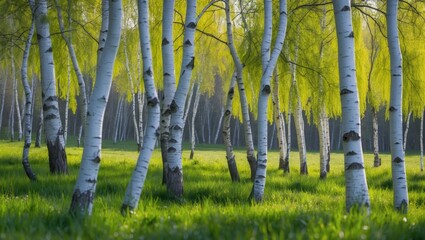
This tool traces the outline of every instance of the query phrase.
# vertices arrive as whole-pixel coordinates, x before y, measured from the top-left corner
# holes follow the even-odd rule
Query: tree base
[[[251,181],[254,181],[255,179],[256,172],[257,166],[257,161],[255,156],[253,155],[249,156],[249,154],[247,157],[251,172]]]
[[[59,134],[56,138],[55,142],[53,144],[51,141],[47,141],[48,154],[49,158],[49,162],[50,172],[53,174],[66,174],[68,173],[67,162],[67,158],[64,146],[61,143],[59,139],[60,135]]]
[[[235,158],[235,156],[231,157],[233,158],[227,160],[228,164],[228,166],[232,182],[240,182],[240,179],[236,163]]]
[[[327,178],[327,172],[325,171],[323,172],[321,172],[320,175],[320,179],[324,179],[323,180]]]
[[[73,216],[80,216],[91,215],[91,206],[93,205],[94,195],[90,190],[84,192],[80,192],[80,190],[76,189],[73,194],[72,197],[71,205],[69,211],[69,213]]]
[[[182,170],[177,167],[173,169],[168,168],[167,175],[167,189],[169,193],[173,197],[180,199],[183,197],[183,175]]]
[[[380,156],[375,155],[374,160],[374,167],[378,167],[381,166],[381,158],[378,157]]]
[[[300,170],[300,174],[303,175],[308,175],[308,173],[307,162],[303,162],[301,165]]]
[[[163,170],[162,185],[166,185],[167,183],[167,177],[168,163],[167,158],[168,160],[168,155],[167,151],[168,145],[168,139],[162,138],[161,141],[161,153],[163,166]]]

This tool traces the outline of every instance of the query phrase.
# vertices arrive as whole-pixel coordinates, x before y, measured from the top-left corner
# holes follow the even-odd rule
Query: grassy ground
[[[331,173],[327,180],[319,180],[318,153],[308,153],[309,176],[300,176],[297,160],[298,153],[292,152],[291,173],[286,175],[277,169],[277,152],[270,152],[265,198],[262,204],[254,205],[247,201],[252,185],[248,178],[249,170],[243,150],[237,151],[237,161],[242,181],[231,184],[223,146],[199,146],[194,160],[188,160],[189,151],[184,152],[184,165],[185,201],[177,202],[169,198],[161,183],[162,171],[159,150],[154,153],[138,210],[132,217],[122,217],[118,211],[137,156],[134,143],[114,144],[106,142],[100,171],[93,215],[85,219],[74,219],[69,216],[68,210],[82,150],[74,147],[67,147],[70,172],[68,176],[55,176],[48,173],[47,151],[45,147],[31,150],[31,163],[40,180],[32,183],[27,180],[21,165],[22,143],[0,142],[0,239],[166,239],[327,239],[425,239],[425,175],[419,171],[419,156],[409,154],[406,159],[410,197],[409,214],[403,215],[393,211],[391,172],[389,155],[382,155],[383,166],[373,169],[373,156],[365,153],[365,159],[372,206],[370,215],[355,212],[347,214],[345,210],[343,167],[343,155],[339,153],[332,154]]]

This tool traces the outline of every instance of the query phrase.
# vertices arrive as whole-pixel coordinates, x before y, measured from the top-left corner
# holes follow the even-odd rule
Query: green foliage
[[[278,169],[278,152],[271,151],[264,203],[254,206],[247,200],[252,184],[249,179],[249,168],[246,163],[244,149],[236,150],[236,157],[242,179],[241,183],[231,183],[223,146],[199,146],[194,160],[188,160],[189,151],[183,151],[183,161],[185,172],[185,200],[179,203],[170,198],[161,184],[162,174],[160,151],[155,150],[138,209],[132,217],[122,217],[119,212],[127,184],[137,159],[136,144],[123,143],[114,145],[110,142],[104,142],[102,165],[99,176],[93,216],[86,219],[74,219],[67,213],[83,149],[72,147],[67,148],[70,174],[66,176],[49,175],[46,148],[31,149],[30,157],[33,169],[38,175],[39,182],[29,182],[22,169],[21,156],[22,145],[1,140],[0,145],[0,239],[22,239],[30,237],[34,239],[109,239],[114,238],[181,239],[185,238],[194,239],[308,239],[312,238],[327,239],[345,238],[350,239],[419,239],[425,235],[424,207],[425,175],[419,172],[419,159],[417,155],[407,155],[406,160],[410,194],[410,212],[406,215],[397,214],[393,209],[392,202],[390,155],[382,154],[383,165],[379,168],[373,168],[373,154],[365,154],[366,169],[371,198],[371,214],[367,216],[359,212],[345,213],[344,198],[343,157],[341,153],[332,153],[332,171],[326,180],[319,180],[318,161],[310,161],[310,176],[299,176],[297,163],[292,165],[291,174],[285,175]],[[308,159],[319,159],[318,153],[310,153]]]

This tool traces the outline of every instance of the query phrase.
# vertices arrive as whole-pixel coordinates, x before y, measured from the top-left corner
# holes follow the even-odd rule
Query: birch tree
[[[143,145],[140,152],[136,167],[127,188],[124,201],[121,208],[121,212],[124,213],[128,210],[132,211],[137,207],[144,184],[144,183],[148,169],[150,159],[155,146],[156,141],[159,134],[160,107],[155,85],[153,73],[153,68],[151,46],[151,40],[149,32],[149,21],[148,0],[138,0],[138,7],[140,44],[142,50],[143,64],[143,77],[147,98],[148,118],[148,126],[144,138]]]
[[[50,36],[49,22],[47,15],[47,0],[37,0],[35,10],[35,23],[37,34],[40,58],[40,64],[42,88],[42,92],[44,119],[44,126],[49,157],[50,173],[65,174],[68,172],[67,161],[62,125],[59,112],[58,99],[56,93],[56,85],[54,64],[52,50],[52,44]]]
[[[29,151],[31,144],[32,122],[33,118],[32,114],[33,96],[32,98],[33,93],[29,85],[27,76],[28,72],[28,57],[30,53],[31,45],[31,41],[33,37],[34,31],[34,17],[31,18],[31,23],[24,51],[21,70],[21,77],[25,92],[25,103],[24,128],[25,138],[24,142],[22,162],[24,170],[26,174],[30,180],[34,181],[36,180],[36,176],[32,170],[29,161]],[[29,5],[32,13],[34,10],[34,0],[29,0]],[[33,83],[34,86],[34,80]]]
[[[398,1],[396,0],[388,0],[387,5],[386,18],[387,22],[388,44],[390,54],[391,76],[391,91],[389,113],[390,111],[390,132],[391,160],[394,197],[394,208],[404,213],[407,213],[409,200],[408,199],[408,194],[405,167],[405,157],[403,147],[402,111],[402,96],[403,82],[402,57],[399,40],[397,23]]]
[[[368,211],[370,206],[370,202],[364,166],[363,153],[361,142],[359,97],[358,92],[356,78],[356,73],[354,47],[354,36],[352,24],[351,9],[349,0],[334,0],[333,4],[338,44],[338,59],[340,86],[340,93],[342,109],[342,124],[341,126],[343,135],[342,139],[343,143],[345,176],[346,198],[346,210],[349,211],[355,206],[364,206]]]
[[[276,39],[272,54],[269,53],[271,44],[272,24],[271,18],[272,18],[272,0],[264,0],[264,28],[262,48],[262,56],[263,72],[261,80],[261,85],[258,104],[258,160],[257,169],[253,186],[250,198],[253,198],[255,202],[261,202],[263,198],[265,185],[267,164],[267,133],[268,99],[271,92],[270,83],[276,64],[282,49],[286,34],[287,16],[287,5],[286,0],[279,0],[279,25]],[[267,55],[270,56],[267,60]]]
[[[102,134],[102,128],[105,110],[109,95],[112,81],[113,69],[118,49],[121,34],[122,12],[122,0],[111,0],[109,3],[109,14],[108,29],[104,48],[99,51],[100,56],[97,67],[96,80],[90,99],[88,106],[86,130],[84,137],[84,149],[80,169],[74,189],[70,209],[70,214],[85,215],[91,215],[93,207],[94,196],[97,183],[97,179],[101,158]]]

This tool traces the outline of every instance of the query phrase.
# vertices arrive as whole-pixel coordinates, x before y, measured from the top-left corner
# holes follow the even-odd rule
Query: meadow
[[[249,169],[243,149],[236,149],[236,158],[241,179],[240,183],[232,183],[228,172],[224,146],[219,145],[213,146],[206,145],[198,146],[193,160],[189,160],[189,151],[183,152],[184,174],[184,200],[180,201],[170,198],[162,184],[162,165],[158,148],[154,153],[138,209],[132,216],[123,217],[119,211],[125,191],[137,158],[136,145],[130,142],[115,144],[105,141],[98,182],[93,215],[87,218],[72,218],[68,212],[70,200],[78,171],[82,148],[67,147],[69,170],[69,176],[49,175],[46,147],[30,149],[30,161],[38,178],[38,182],[29,182],[21,166],[22,142],[0,141],[0,239],[189,239],[425,239],[425,174],[419,171],[419,153],[406,154],[406,163],[410,202],[408,215],[394,212],[390,160],[390,154],[382,154],[382,167],[373,168],[373,154],[365,153],[365,162],[371,202],[371,214],[357,211],[345,212],[345,191],[342,153],[331,153],[331,171],[326,180],[319,180],[319,154],[309,152],[308,157],[309,176],[299,176],[298,152],[291,152],[291,172],[287,175],[278,169],[278,152],[270,151],[264,202],[260,204],[254,204],[247,200],[253,184],[249,179]]]

